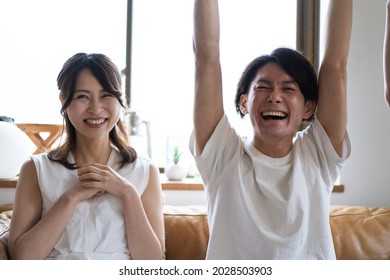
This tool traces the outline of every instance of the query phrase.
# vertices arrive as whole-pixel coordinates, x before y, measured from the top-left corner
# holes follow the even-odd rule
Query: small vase
[[[165,168],[165,174],[169,180],[175,181],[179,181],[184,179],[187,175],[187,171],[185,167],[179,164],[172,164],[174,163],[170,164]]]

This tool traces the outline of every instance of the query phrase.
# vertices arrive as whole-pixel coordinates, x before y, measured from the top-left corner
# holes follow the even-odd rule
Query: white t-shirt
[[[343,164],[350,154],[350,141],[347,133],[343,143],[343,156],[340,158],[333,148],[327,135],[317,119],[305,131],[297,133],[292,149],[288,155],[282,158],[271,158],[258,151],[251,142],[243,140],[230,125],[225,114],[219,123],[205,147],[202,155],[196,155],[194,132],[191,137],[190,146],[205,185],[208,204],[208,215],[210,230],[210,237],[207,255],[208,259],[335,259],[335,254],[329,221],[330,198],[333,186],[341,171]]]
[[[129,259],[130,257],[127,245],[122,200],[110,194],[106,193],[100,196],[96,196],[88,200],[81,202],[77,205],[71,218],[66,228],[48,258],[51,259]],[[34,162],[37,170],[39,184],[43,201],[43,207],[42,216],[44,216],[54,204],[61,195],[75,184],[78,179],[77,170],[70,170],[58,163],[49,160],[46,153],[38,155],[32,156]],[[147,185],[149,174],[149,160],[138,157],[135,161],[119,169],[119,152],[113,148],[107,165],[111,167],[122,176],[132,183],[136,187],[138,195],[141,196]],[[68,158],[70,162],[74,162],[71,153]]]

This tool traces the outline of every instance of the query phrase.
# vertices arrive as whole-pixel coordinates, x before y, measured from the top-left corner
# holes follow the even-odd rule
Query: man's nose
[[[272,102],[277,103],[282,101],[282,92],[278,89],[274,88],[276,89],[274,89],[270,92],[267,100],[268,102]]]

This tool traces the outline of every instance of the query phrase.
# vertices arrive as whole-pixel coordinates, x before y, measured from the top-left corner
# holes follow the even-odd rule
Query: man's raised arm
[[[224,113],[223,106],[221,69],[220,64],[219,41],[220,33],[218,4],[218,0],[195,0],[194,7],[194,24],[193,45],[195,60],[195,89],[194,112],[194,125],[197,149],[197,153],[201,154],[207,142]]]
[[[317,116],[328,135],[333,146],[339,155],[341,155],[342,142],[346,132],[347,121],[346,90],[347,73],[346,72],[352,24],[352,0],[330,0],[326,27],[325,52],[319,75],[319,91]]]

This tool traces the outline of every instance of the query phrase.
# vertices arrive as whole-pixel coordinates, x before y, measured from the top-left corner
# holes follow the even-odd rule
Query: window
[[[40,0],[15,0],[11,1],[0,1],[0,34],[1,38],[0,51],[0,99],[0,115],[12,116],[17,123],[62,123],[56,78],[66,59],[78,52],[101,52],[107,54],[121,69],[125,67],[127,0],[115,0],[115,6],[111,0],[70,0],[62,1]]]
[[[324,50],[324,32],[323,32],[325,27],[327,12],[329,4],[329,0],[323,0],[321,1],[320,10],[320,16],[319,14],[320,19],[320,23],[321,35],[319,40],[319,44],[318,48],[319,48],[320,59],[322,59]]]
[[[192,119],[194,84],[194,62],[192,49],[193,1],[173,0],[133,0],[133,23],[131,107],[150,122],[152,145],[152,157],[160,166],[164,166],[169,155],[168,142],[177,140],[187,148],[190,134],[192,130]],[[222,66],[225,109],[230,121],[237,127],[241,127],[242,133],[249,133],[249,125],[247,120],[242,121],[235,112],[234,101],[235,89],[241,73],[246,65],[254,58],[262,54],[271,52],[275,47],[286,46],[295,48],[296,42],[296,18],[297,2],[289,0],[243,0],[241,1],[219,1],[221,26],[221,60]]]
[[[13,1],[2,1],[0,5],[0,31],[2,44],[0,44],[0,78],[1,90],[0,115],[12,116],[17,123],[25,122],[34,123],[62,123],[56,80],[58,73],[66,59],[77,52],[101,52],[107,54],[118,66],[121,70],[126,68],[126,36],[127,0],[71,0],[61,1],[39,0],[17,0]],[[131,84],[131,108],[150,124],[151,146],[153,160],[162,168],[166,163],[170,142],[176,142],[188,148],[188,139],[192,129],[192,119],[194,67],[192,50],[193,0],[133,0],[133,10]],[[256,56],[267,53],[280,46],[296,47],[297,1],[285,0],[242,0],[240,1],[220,1],[221,33],[221,60],[223,73],[225,110],[233,125],[241,128],[243,134],[249,133],[249,120],[241,120],[235,112],[234,103],[235,88],[240,75],[247,63]],[[188,153],[187,159],[192,160]]]

